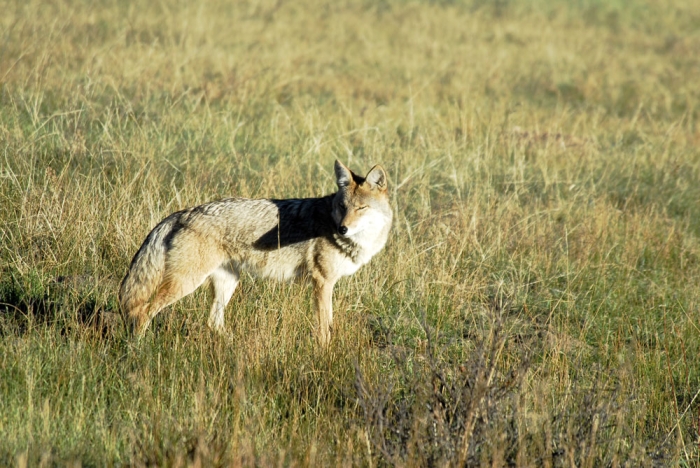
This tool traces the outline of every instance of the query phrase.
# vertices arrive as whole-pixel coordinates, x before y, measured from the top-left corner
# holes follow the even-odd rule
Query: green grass
[[[0,20],[0,465],[337,465],[354,465],[695,466],[699,464],[700,360],[700,114],[700,15],[694,1],[603,1],[262,2],[42,2],[2,1]],[[309,287],[244,279],[227,310],[227,337],[214,335],[206,328],[207,291],[198,292],[164,311],[140,342],[114,326],[117,287],[141,241],[156,223],[173,211],[223,196],[278,197],[316,196],[334,191],[332,164],[337,157],[360,173],[381,162],[389,174],[395,223],[386,249],[356,274],[335,287],[335,340],[327,353],[315,346]]]

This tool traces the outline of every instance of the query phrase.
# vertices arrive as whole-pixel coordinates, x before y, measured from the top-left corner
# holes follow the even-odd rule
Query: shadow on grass
[[[112,332],[120,323],[118,306],[115,301],[103,301],[99,299],[97,281],[89,275],[60,276],[46,283],[47,287],[36,287],[36,282],[30,282],[30,288],[22,284],[13,277],[10,282],[0,285],[0,337],[11,335],[24,335],[34,326],[41,324],[48,324],[57,327],[61,335],[66,334],[69,328],[76,324],[82,327],[91,329],[104,336]]]

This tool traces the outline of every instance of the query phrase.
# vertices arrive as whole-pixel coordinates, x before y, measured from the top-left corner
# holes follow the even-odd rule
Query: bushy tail
[[[164,244],[164,239],[171,230],[170,223],[163,222],[151,231],[134,257],[127,274],[122,281],[119,292],[119,300],[122,312],[126,319],[136,319],[142,313],[142,309],[148,304],[164,277],[166,252]]]

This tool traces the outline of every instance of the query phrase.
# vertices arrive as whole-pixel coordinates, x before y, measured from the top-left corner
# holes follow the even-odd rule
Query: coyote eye
[[[361,206],[357,208],[358,211],[363,210],[369,207],[365,205],[366,206]]]

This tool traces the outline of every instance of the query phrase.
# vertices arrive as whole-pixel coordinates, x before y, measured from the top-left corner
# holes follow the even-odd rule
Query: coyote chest
[[[389,203],[386,175],[381,166],[375,166],[364,178],[356,175],[336,160],[335,170],[338,192],[318,198],[277,200],[230,198],[202,205],[170,215],[152,230],[135,256],[120,288],[120,301],[123,311],[139,331],[143,332],[159,310],[192,292],[205,282],[211,284],[214,295],[208,324],[220,331],[224,324],[224,310],[239,281],[240,274],[245,271],[261,277],[287,280],[302,276],[312,280],[318,320],[317,336],[322,345],[328,345],[332,315],[332,289],[339,278],[353,274],[383,248],[387,240],[392,221],[392,211]]]

